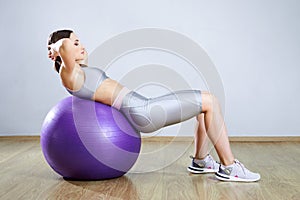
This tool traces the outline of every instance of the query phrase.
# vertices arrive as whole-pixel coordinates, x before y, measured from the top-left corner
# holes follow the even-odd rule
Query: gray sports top
[[[84,83],[80,89],[76,91],[68,90],[70,89],[66,88],[69,93],[80,98],[91,100],[94,95],[95,92],[99,86],[104,80],[108,78],[104,71],[96,67],[84,67],[80,68],[84,71],[85,78],[84,79]]]

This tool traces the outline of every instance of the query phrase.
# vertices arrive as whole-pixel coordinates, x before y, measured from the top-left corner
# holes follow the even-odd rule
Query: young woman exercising
[[[133,91],[131,91],[116,81],[108,77],[101,69],[87,66],[87,60],[88,56],[86,51],[79,39],[71,30],[58,30],[50,35],[48,42],[48,57],[54,61],[55,70],[59,73],[63,85],[70,94],[78,97],[103,103],[111,106],[122,112],[135,128],[140,131],[146,133],[155,131],[166,126],[184,121],[193,117],[197,117],[198,123],[198,128],[195,135],[195,154],[192,158],[192,164],[188,167],[188,171],[195,173],[203,173],[216,172],[216,178],[225,181],[235,181],[252,182],[260,179],[260,175],[256,173],[251,172],[233,156],[230,146],[225,125],[219,104],[215,96],[207,92],[196,90],[186,90],[174,92],[166,95],[154,98],[147,98]],[[221,164],[217,163],[209,154],[206,144],[209,138],[212,142],[220,159]]]

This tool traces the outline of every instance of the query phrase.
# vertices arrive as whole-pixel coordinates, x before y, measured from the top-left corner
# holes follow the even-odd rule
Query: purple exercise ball
[[[50,110],[46,117],[42,126],[41,135],[41,145],[44,156],[49,165],[59,174],[65,178],[69,179],[84,180],[97,180],[115,178],[123,175],[130,170],[136,161],[140,152],[141,142],[140,133],[134,129],[124,116],[117,110],[112,107],[97,102],[86,100],[71,96],[62,100]]]

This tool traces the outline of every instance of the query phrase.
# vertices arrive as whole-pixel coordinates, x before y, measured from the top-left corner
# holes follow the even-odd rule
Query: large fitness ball
[[[69,179],[86,180],[95,180],[115,178],[124,175],[133,166],[137,159],[140,151],[141,143],[140,133],[136,131],[119,111],[109,106],[96,102],[82,99],[75,97],[67,97],[54,106],[47,115],[42,126],[41,135],[41,145],[44,156],[49,165],[59,174],[65,178]]]

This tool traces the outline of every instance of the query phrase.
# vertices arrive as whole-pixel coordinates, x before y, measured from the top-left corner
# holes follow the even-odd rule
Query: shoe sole
[[[212,173],[216,173],[216,171],[212,169],[201,169],[190,166],[186,169],[190,172],[196,174]]]
[[[215,173],[216,178],[219,180],[224,181],[239,182],[255,182],[259,180],[261,178],[251,179],[245,179],[229,176],[224,174],[220,174],[218,171],[217,173]]]

